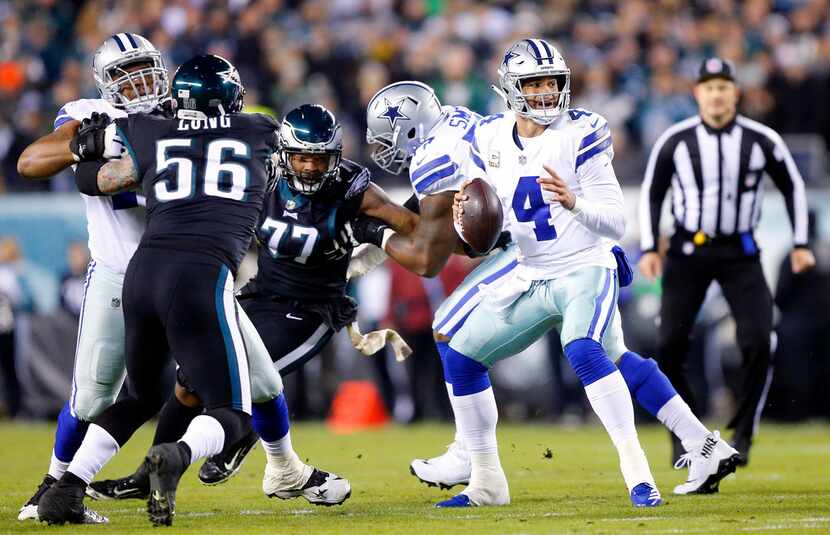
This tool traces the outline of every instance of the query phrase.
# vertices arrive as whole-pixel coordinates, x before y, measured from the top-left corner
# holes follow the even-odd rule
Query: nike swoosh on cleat
[[[132,493],[139,491],[139,489],[135,488],[132,488],[124,490],[114,489],[112,491],[113,495],[117,497]]]
[[[302,321],[302,319],[303,318],[294,316],[290,313],[287,313],[286,316],[289,319]]]
[[[237,459],[241,453],[241,450],[238,450],[234,455],[229,462],[224,463],[224,468],[229,471],[233,470],[235,464]]]

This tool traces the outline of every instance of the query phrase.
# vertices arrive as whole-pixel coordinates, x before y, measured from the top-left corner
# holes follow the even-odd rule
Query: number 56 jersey
[[[239,113],[201,120],[167,119],[144,115],[135,115],[116,121],[118,132],[137,170],[147,202],[147,227],[139,246],[193,252],[213,257],[235,272],[252,239],[267,188],[269,160],[277,148],[277,123],[267,115]]]
[[[605,119],[598,114],[576,109],[562,114],[537,137],[521,138],[518,134],[515,116],[511,111],[483,118],[476,125],[469,167],[471,177],[485,173],[488,181],[495,189],[501,201],[511,234],[519,249],[519,260],[528,279],[540,280],[560,277],[588,265],[612,268],[616,266],[608,240],[583,225],[574,214],[556,202],[549,203],[549,193],[542,191],[536,179],[549,175],[542,165],[550,166],[567,184],[569,189],[578,197],[589,199],[599,190],[607,198],[609,192],[613,202],[622,208],[622,192],[610,166],[613,155],[610,130]]]

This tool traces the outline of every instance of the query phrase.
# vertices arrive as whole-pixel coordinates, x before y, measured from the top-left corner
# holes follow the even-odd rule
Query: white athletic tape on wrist
[[[366,274],[385,262],[389,257],[383,250],[372,244],[362,244],[354,249],[347,271],[347,279],[356,278]]]
[[[397,233],[394,230],[390,228],[386,228],[383,233],[383,235],[381,243],[381,248],[384,252],[386,248],[386,245],[391,237]]]

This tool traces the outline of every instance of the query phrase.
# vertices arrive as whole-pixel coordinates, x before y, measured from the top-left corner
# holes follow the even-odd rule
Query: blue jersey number
[[[539,176],[524,176],[519,179],[512,201],[512,207],[518,221],[523,223],[534,222],[534,231],[537,241],[546,241],[555,239],[557,235],[555,227],[549,222],[551,215],[549,205],[544,202],[540,185],[536,181]]]
[[[455,113],[452,114],[448,122],[450,126],[455,127],[462,127],[466,129],[472,117],[471,114],[461,109],[456,109]]]

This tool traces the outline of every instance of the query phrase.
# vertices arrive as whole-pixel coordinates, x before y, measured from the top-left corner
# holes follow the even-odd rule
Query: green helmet
[[[320,105],[305,104],[290,111],[283,120],[279,132],[279,163],[282,175],[292,190],[298,193],[309,195],[316,193],[322,189],[327,182],[338,179],[340,162],[343,148],[342,141],[342,130],[331,111]]]
[[[177,117],[184,119],[202,119],[240,112],[243,106],[243,98],[245,91],[236,68],[227,60],[219,56],[207,54],[194,57],[179,67],[175,74],[172,84],[172,93],[177,105]]]

